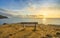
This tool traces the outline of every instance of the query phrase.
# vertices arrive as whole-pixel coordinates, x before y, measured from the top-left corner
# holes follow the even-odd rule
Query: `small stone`
[[[12,34],[9,34],[9,36],[12,36]]]

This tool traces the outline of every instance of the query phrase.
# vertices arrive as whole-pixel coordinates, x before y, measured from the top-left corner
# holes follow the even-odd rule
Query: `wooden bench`
[[[36,31],[36,24],[37,24],[39,23],[37,22],[22,22],[19,24],[23,24],[23,28],[25,29],[25,24],[35,24],[34,26],[34,30],[32,31]]]

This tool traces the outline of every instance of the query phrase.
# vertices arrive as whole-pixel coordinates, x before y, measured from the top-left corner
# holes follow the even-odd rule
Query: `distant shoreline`
[[[1,15],[0,14],[0,19],[4,19],[8,18],[8,17]]]

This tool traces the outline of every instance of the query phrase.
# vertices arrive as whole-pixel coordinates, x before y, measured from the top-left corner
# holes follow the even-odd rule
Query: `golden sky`
[[[43,15],[47,18],[60,18],[60,0],[0,0],[0,8],[7,9],[10,11],[6,12],[5,13],[13,15],[17,16],[16,15],[20,16],[18,15]]]

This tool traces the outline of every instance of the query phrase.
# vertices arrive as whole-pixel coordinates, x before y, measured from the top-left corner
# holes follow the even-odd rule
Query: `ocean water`
[[[60,18],[48,18],[44,20],[42,19],[38,19],[26,18],[10,18],[6,19],[0,19],[0,24],[6,23],[10,23],[8,24],[13,23],[25,22],[38,22],[39,24],[43,23],[44,24],[53,24],[60,25]]]

